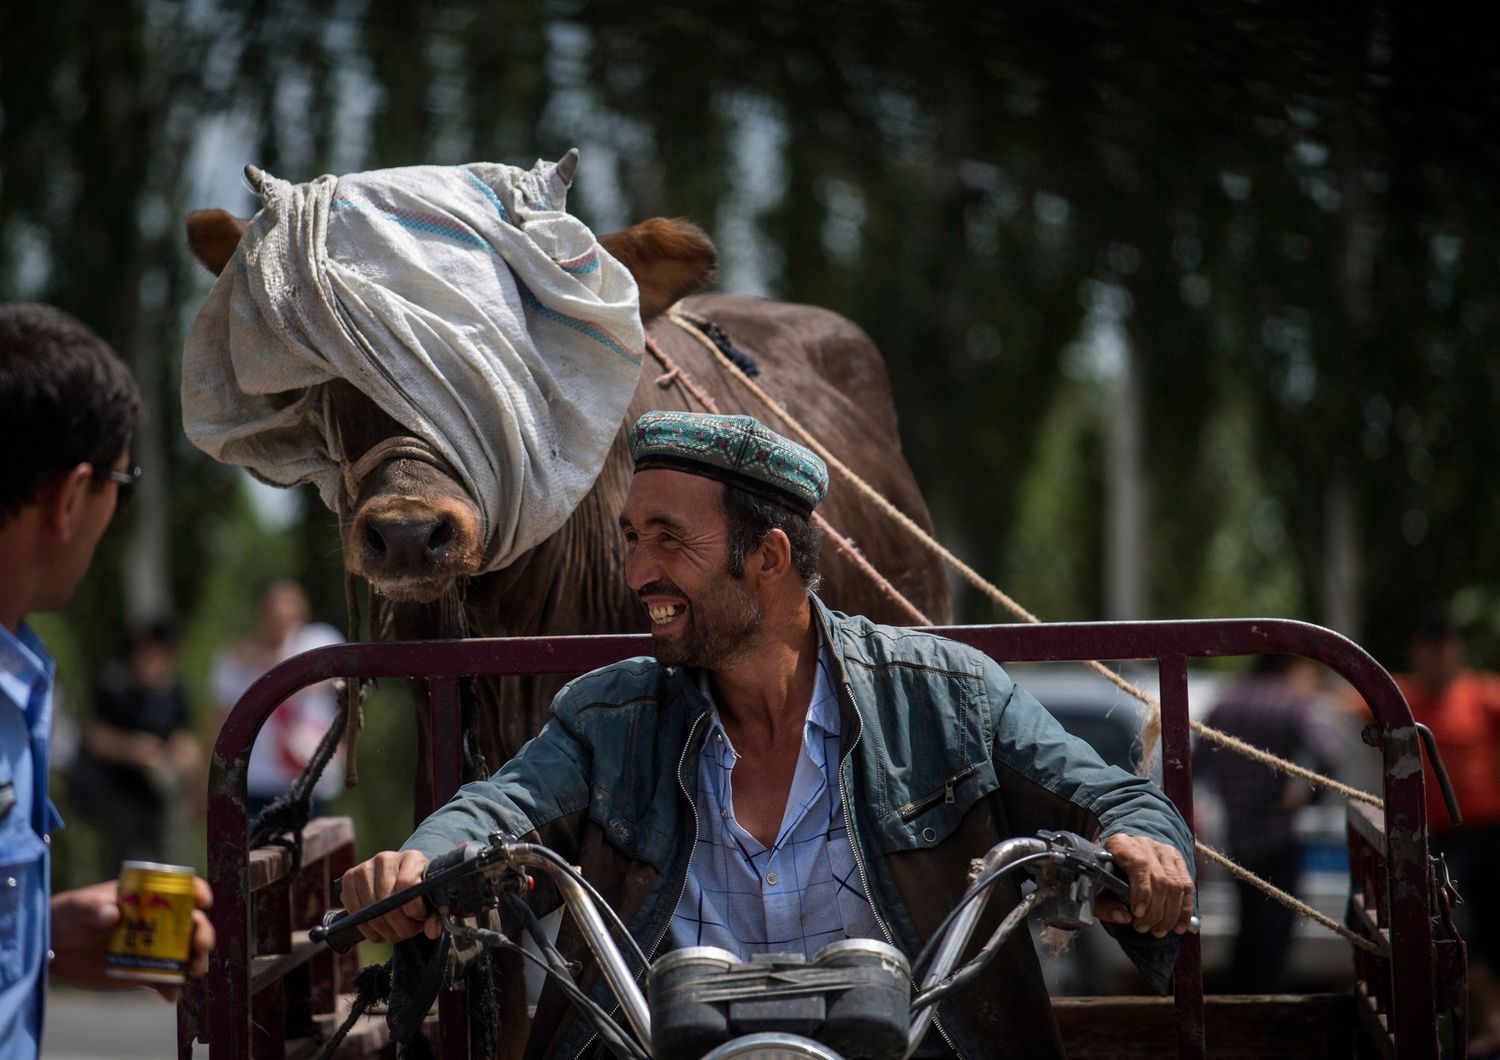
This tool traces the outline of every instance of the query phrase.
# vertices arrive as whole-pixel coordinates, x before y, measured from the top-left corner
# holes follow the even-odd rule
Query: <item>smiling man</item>
[[[655,657],[629,660],[578,678],[557,695],[548,727],[492,778],[468,785],[420,826],[401,851],[380,854],[345,874],[344,899],[352,911],[419,880],[429,858],[497,831],[539,839],[579,865],[652,956],[680,946],[714,945],[746,957],[767,951],[811,954],[829,942],[852,937],[884,938],[913,958],[964,889],[969,862],[1003,839],[1049,827],[1100,836],[1131,884],[1130,907],[1109,900],[1098,910],[1152,984],[1164,990],[1194,903],[1187,826],[1153,784],[1104,764],[1089,746],[1070,736],[988,656],[944,639],[830,611],[817,597],[818,531],[809,517],[827,489],[827,469],[816,455],[747,417],[654,412],[640,418],[630,436],[637,471],[621,517],[629,581],[651,620]],[[1019,932],[973,985],[940,1007],[932,1055],[1058,1057],[1063,1053],[1031,942]],[[526,1055],[575,1057],[591,1037],[587,1024],[551,986],[542,994]],[[367,937],[386,942],[439,931],[436,919],[415,902],[365,926]],[[566,921],[558,945],[570,959],[591,963],[576,930]],[[994,916],[1015,904],[1020,890],[1001,884]]]

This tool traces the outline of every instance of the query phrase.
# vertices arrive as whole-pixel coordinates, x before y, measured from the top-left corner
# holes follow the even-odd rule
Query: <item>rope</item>
[[[358,742],[364,726],[363,708],[367,684],[363,678],[356,678],[351,682],[347,677],[339,681],[336,686],[339,703],[339,714],[344,718],[348,739],[345,745],[345,788],[352,789],[358,786]],[[348,627],[348,641],[355,642],[361,638],[361,618],[356,576],[346,568],[344,580]],[[372,638],[376,627],[376,610],[371,600],[370,621]]]
[[[1280,772],[1298,777],[1319,788],[1325,788],[1353,800],[1362,802],[1383,810],[1383,800],[1372,794],[1345,784],[1268,752],[1224,732],[1193,721],[1190,726],[1194,732],[1209,740]]]
[[[346,788],[354,788],[358,782],[357,744],[363,725],[363,706],[367,683],[362,677],[350,682],[346,677],[335,682],[338,712],[306,765],[288,790],[275,797],[257,816],[251,825],[248,846],[252,848],[268,844],[280,845],[291,855],[291,876],[300,873],[302,851],[302,834],[311,813],[311,794],[345,734]],[[348,622],[348,640],[360,640],[361,619],[355,575],[346,570],[344,582]],[[347,524],[348,496],[343,482],[335,492],[341,529]],[[372,636],[376,633],[378,610],[371,590],[370,621]]]
[[[334,1056],[354,1026],[375,1002],[388,1000],[391,993],[391,960],[382,965],[370,965],[363,969],[354,979],[355,996],[346,1019],[322,1045],[317,1055],[317,1060],[326,1060]]]
[[[775,409],[781,418],[800,436],[801,440],[844,476],[873,503],[951,566],[976,588],[1026,623],[1040,623],[1040,619],[978,573],[887,500],[811,435],[806,428],[772,399],[769,394],[727,359],[720,357],[722,363],[769,408]],[[1264,751],[1200,722],[1192,721],[1191,729],[1206,739],[1249,756],[1257,761],[1353,799],[1383,808],[1383,801],[1377,797]],[[1122,691],[1146,704],[1152,710],[1142,742],[1148,750],[1154,748],[1159,730],[1160,703],[1157,699],[1097,661],[1084,663]],[[675,306],[667,314],[668,319],[690,334],[697,334],[694,316]],[[705,341],[706,345],[717,354],[717,348]]]
[[[1248,884],[1301,915],[1316,922],[1357,947],[1377,956],[1388,957],[1387,951],[1377,943],[1357,933],[1291,895],[1245,869],[1218,851],[1201,842],[1195,842],[1196,850],[1206,858]]]
[[[805,427],[697,329],[707,321],[674,305],[666,314],[667,318],[710,350],[714,357],[768,408],[774,411],[799,437],[879,508],[948,564],[983,594],[1026,623],[1038,624],[1041,620],[956,556],[830,452]],[[1303,767],[1198,721],[1190,721],[1191,730],[1204,738],[1277,770],[1355,800],[1383,809],[1383,799]],[[1195,838],[1195,848],[1201,855],[1302,915],[1313,920],[1361,948],[1383,956],[1383,949],[1233,862]],[[1160,734],[1160,701],[1096,660],[1084,664],[1122,691],[1145,704],[1150,710],[1142,737],[1144,770]],[[710,412],[719,411],[679,368],[671,364],[648,337],[648,347],[670,371],[657,382],[676,381],[695,394]]]
[[[289,789],[274,798],[257,816],[251,825],[248,848],[269,844],[280,845],[291,855],[291,874],[294,878],[301,870],[302,834],[310,816],[312,792],[346,732],[351,736],[345,745],[346,761],[346,788],[357,785],[357,760],[355,752],[359,732],[363,724],[364,680],[355,679],[355,691],[351,694],[348,679],[340,679],[336,684],[339,709],[308,762]],[[346,602],[350,607],[350,638],[357,639],[359,632],[359,614],[353,575],[345,573]]]
[[[301,831],[308,821],[311,793],[343,735],[348,715],[340,711],[324,735],[306,767],[288,790],[275,797],[256,818],[252,825],[248,846],[252,848],[271,842],[278,842],[289,850],[293,858],[292,875],[296,875],[300,868],[301,846]],[[291,833],[289,837],[277,838],[284,833]]]
[[[910,618],[919,625],[932,625],[930,618],[908,599],[867,560],[852,541],[833,528],[821,514],[813,513],[812,521],[877,587],[884,595],[906,611]],[[714,399],[700,388],[648,335],[645,340],[647,348],[666,370],[655,382],[663,389],[675,382],[685,390],[711,414],[720,414],[720,409]],[[704,334],[692,328],[686,329],[712,351],[716,357],[721,357],[744,377],[744,371]]]
[[[379,465],[388,461],[400,459],[417,460],[428,464],[458,481],[459,477],[445,458],[423,439],[408,435],[394,435],[378,441],[356,460],[351,461],[343,451],[341,431],[338,435],[339,456],[344,487],[350,501],[357,498],[366,477]],[[335,430],[338,431],[338,421],[334,419]]]
[[[322,418],[328,433],[326,439],[330,452],[336,453],[341,467],[341,475],[335,490],[335,505],[341,536],[348,531],[353,503],[357,499],[363,480],[385,454],[400,448],[414,458],[431,460],[435,454],[427,455],[417,450],[431,451],[422,440],[403,436],[388,438],[377,444],[358,461],[351,462],[343,439],[341,421],[333,411],[331,390],[324,388]],[[358,785],[357,743],[363,727],[364,680],[356,679],[352,690],[346,677],[335,684],[340,728],[351,736],[345,747],[345,789],[352,789]],[[361,640],[361,621],[356,578],[345,563],[344,584],[347,620],[347,641],[354,642]],[[373,637],[376,625],[376,610],[371,586],[370,624]],[[325,765],[320,765],[313,782],[318,780]]]

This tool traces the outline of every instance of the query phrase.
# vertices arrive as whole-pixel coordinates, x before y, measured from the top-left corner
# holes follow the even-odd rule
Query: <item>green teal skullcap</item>
[[[664,468],[718,479],[785,504],[806,517],[827,493],[828,473],[825,462],[809,449],[780,435],[749,416],[694,413],[682,411],[650,411],[638,418],[629,436],[636,469]]]

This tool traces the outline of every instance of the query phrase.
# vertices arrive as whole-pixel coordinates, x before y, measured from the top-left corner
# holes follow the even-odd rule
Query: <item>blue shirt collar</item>
[[[23,621],[16,634],[0,624],[0,697],[10,701],[25,713],[34,700],[36,692],[50,687],[55,673],[55,663],[44,647],[42,641]]]
[[[838,736],[841,731],[841,714],[831,675],[831,657],[826,645],[820,644],[817,673],[808,718],[809,723],[830,736]]]
[[[831,660],[828,649],[819,631],[818,665],[805,727],[816,729],[829,736],[839,736],[841,729],[841,717],[831,673]],[[709,717],[703,740],[704,747],[717,735],[722,735],[724,744],[729,745],[729,738],[723,727],[711,689],[707,670],[696,671],[698,689],[709,706]]]

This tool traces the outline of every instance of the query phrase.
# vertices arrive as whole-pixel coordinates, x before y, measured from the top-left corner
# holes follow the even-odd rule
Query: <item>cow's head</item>
[[[426,602],[436,600],[463,578],[478,572],[486,555],[477,506],[453,472],[434,454],[400,442],[407,432],[371,400],[343,381],[328,384],[328,407],[350,464],[344,471],[349,505],[341,526],[346,566],[392,599]],[[599,240],[633,275],[639,288],[642,322],[648,321],[713,278],[718,254],[706,234],[685,221],[654,218]],[[232,258],[248,222],[221,210],[194,211],[187,219],[188,241],[197,258],[217,275]]]

